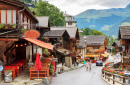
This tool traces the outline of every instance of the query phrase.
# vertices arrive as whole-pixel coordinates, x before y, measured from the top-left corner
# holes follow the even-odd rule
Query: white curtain
[[[1,10],[1,23],[5,24],[6,22],[6,11],[5,10]]]

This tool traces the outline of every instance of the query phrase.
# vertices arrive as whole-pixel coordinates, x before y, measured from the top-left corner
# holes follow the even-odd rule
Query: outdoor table
[[[42,65],[41,70],[39,70],[39,78],[49,77],[49,68],[47,67],[43,67]],[[30,74],[30,79],[34,78],[38,78],[38,72],[34,66],[33,66],[29,68]]]

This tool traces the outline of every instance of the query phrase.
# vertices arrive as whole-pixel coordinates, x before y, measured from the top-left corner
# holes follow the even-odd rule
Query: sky
[[[123,8],[127,6],[129,3],[130,5],[130,0],[44,0],[47,1],[51,4],[55,5],[56,6],[62,11],[67,13],[67,14],[75,16],[76,15],[88,9],[102,9],[117,8]]]

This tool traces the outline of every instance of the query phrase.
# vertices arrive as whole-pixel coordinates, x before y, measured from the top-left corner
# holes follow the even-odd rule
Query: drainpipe
[[[20,38],[21,36],[21,32],[20,27],[19,16],[20,12],[24,11],[26,7],[22,8],[24,9],[18,11],[18,27]]]

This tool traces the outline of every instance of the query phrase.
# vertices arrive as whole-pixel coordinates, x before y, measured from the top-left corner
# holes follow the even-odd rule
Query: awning
[[[109,56],[105,54],[101,54],[102,56],[107,57]]]
[[[99,57],[99,55],[83,55],[86,57]]]
[[[53,50],[53,48],[54,46],[44,42],[37,39],[25,38],[24,36],[23,39],[24,39],[39,46],[45,48],[52,50]]]

